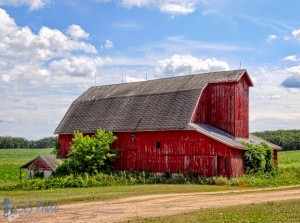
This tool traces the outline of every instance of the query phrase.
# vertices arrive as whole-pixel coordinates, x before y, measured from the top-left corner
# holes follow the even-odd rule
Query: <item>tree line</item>
[[[0,149],[13,148],[53,148],[57,140],[57,137],[54,136],[50,137],[45,137],[41,139],[37,140],[28,140],[24,138],[20,137],[2,136],[0,136]]]
[[[279,146],[283,148],[283,150],[300,150],[300,130],[278,130],[274,131],[269,131],[257,132],[251,133],[270,142]]]

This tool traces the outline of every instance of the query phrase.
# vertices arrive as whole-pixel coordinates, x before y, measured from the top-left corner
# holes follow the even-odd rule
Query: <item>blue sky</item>
[[[214,0],[80,0],[66,1],[52,0],[0,0],[0,135],[22,136],[32,140],[51,135],[74,99],[95,83],[99,85],[143,80],[174,76],[196,73],[243,68],[247,69],[255,85],[250,91],[250,130],[255,131],[300,128],[300,25],[299,1],[294,0],[286,1],[256,0],[252,1]]]

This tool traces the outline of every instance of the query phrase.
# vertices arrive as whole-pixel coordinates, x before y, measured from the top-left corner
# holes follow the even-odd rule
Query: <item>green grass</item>
[[[14,185],[19,182],[19,167],[24,164],[28,162],[34,158],[39,155],[50,155],[53,148],[48,148],[50,149],[0,149],[0,185],[2,185],[9,186]],[[22,178],[25,179],[27,174],[27,170],[22,170]]]
[[[158,184],[154,185],[143,185],[121,186],[94,187],[90,188],[74,188],[58,189],[50,190],[28,191],[0,191],[0,202],[5,198],[9,198],[12,202],[17,203],[22,201],[27,202],[31,201],[35,204],[37,201],[50,202],[54,202],[59,204],[82,201],[99,200],[110,200],[118,198],[134,196],[141,195],[160,194],[181,193],[204,192],[231,190],[236,189],[233,187],[220,186],[202,185],[163,185]]]
[[[284,169],[293,168],[299,168],[300,170],[300,150],[295,150],[297,151],[282,151],[278,153],[278,158],[279,168]]]
[[[290,222],[300,222],[300,200],[291,200],[289,201],[271,202],[255,204],[234,206],[221,208],[207,209],[202,209],[198,211],[187,213],[170,216],[153,218],[147,219],[137,219],[129,222],[137,222],[141,223],[154,222],[162,222],[166,223],[181,222],[196,222],[203,223],[201,222],[210,223],[229,223],[233,222],[248,223],[258,223],[281,222],[287,223]]]

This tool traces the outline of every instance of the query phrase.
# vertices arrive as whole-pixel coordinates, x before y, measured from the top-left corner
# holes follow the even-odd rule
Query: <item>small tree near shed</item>
[[[81,174],[84,173],[93,174],[110,169],[112,163],[115,159],[117,155],[117,149],[111,149],[110,146],[117,138],[110,132],[106,132],[100,129],[92,136],[83,136],[83,134],[75,131],[70,152],[70,157],[64,160],[57,168],[55,175]]]

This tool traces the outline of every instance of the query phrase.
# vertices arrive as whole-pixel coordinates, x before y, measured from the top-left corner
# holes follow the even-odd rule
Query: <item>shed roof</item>
[[[56,157],[52,156],[38,156],[32,160],[21,166],[19,167],[22,168],[28,168],[30,165],[31,164],[38,159],[41,159],[44,163],[46,165],[53,171],[55,171],[57,166],[59,162],[59,161]]]
[[[245,69],[225,71],[183,76],[138,82],[110,85],[91,87],[78,98],[74,101],[55,131],[56,134],[72,134],[75,130],[87,133],[92,133],[100,128],[114,132],[158,130],[180,130],[189,129],[189,123],[202,91],[209,83],[217,83],[238,82],[243,75],[247,75],[250,85],[253,85]]]

